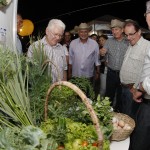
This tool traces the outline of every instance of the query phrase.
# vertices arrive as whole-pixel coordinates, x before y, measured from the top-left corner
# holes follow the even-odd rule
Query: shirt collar
[[[46,37],[45,35],[41,40],[44,45],[47,45],[52,47],[53,48],[58,47],[62,44],[58,43],[54,46],[52,46],[47,42]]]

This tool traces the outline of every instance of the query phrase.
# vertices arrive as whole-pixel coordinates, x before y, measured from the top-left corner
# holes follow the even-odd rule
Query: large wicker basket
[[[44,112],[45,117],[44,115],[45,120],[47,120],[48,116],[48,102],[50,94],[52,91],[56,86],[60,86],[61,88],[61,85],[66,86],[70,88],[79,95],[82,100],[82,101],[85,105],[87,107],[87,111],[88,110],[92,120],[94,126],[97,133],[98,139],[98,146],[100,150],[102,150],[103,144],[103,135],[101,130],[100,127],[99,121],[97,116],[88,99],[85,94],[84,94],[82,90],[81,90],[75,85],[70,82],[64,81],[60,81],[58,82],[54,82],[56,83],[52,84],[48,90],[46,97]]]
[[[114,117],[118,119],[119,120],[123,120],[125,124],[126,122],[131,128],[127,130],[125,129],[114,129],[113,133],[111,137],[111,140],[114,141],[121,141],[127,139],[130,135],[134,129],[135,127],[135,122],[132,118],[125,114],[121,113],[114,113]]]

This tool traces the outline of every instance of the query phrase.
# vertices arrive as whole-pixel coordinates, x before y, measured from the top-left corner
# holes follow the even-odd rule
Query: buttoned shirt
[[[150,76],[147,76],[144,80],[142,85],[147,94],[150,95]]]
[[[64,44],[63,46],[65,55],[68,56],[69,56],[69,53],[67,48]]]
[[[110,38],[107,40],[106,41],[104,47],[106,50],[107,48],[107,56],[106,54],[107,60],[107,66],[113,70],[120,70],[121,68],[124,56],[128,47],[128,41],[124,38],[120,41],[119,41],[113,37],[111,38]]]
[[[94,63],[96,67],[100,65],[99,54],[99,47],[97,43],[93,40],[89,38],[88,39],[86,43],[82,43],[79,38],[76,39],[72,40],[69,47],[69,64],[73,65],[72,66],[72,76],[76,77],[80,77],[83,76],[89,78],[94,76]]]
[[[150,99],[150,43],[148,40],[148,45],[146,51],[145,60],[144,58],[144,63],[141,75],[140,82],[143,82],[143,87],[146,92],[147,93],[143,96],[147,99]]]
[[[64,70],[67,70],[67,65],[65,53],[64,47],[60,44],[58,43],[54,46],[49,45],[46,40],[46,39],[45,35],[41,40],[35,42],[31,45],[29,47],[27,55],[28,57],[32,58],[35,47],[38,51],[38,48],[43,47],[43,50],[46,55],[48,58],[52,63],[49,63],[50,68],[51,68],[52,82],[54,82],[58,81],[58,78],[60,74],[60,79],[63,79],[63,74]]]
[[[149,55],[150,43],[150,42],[142,37],[141,37],[138,42],[134,45],[129,45],[128,49],[125,55],[123,63],[121,68],[120,75],[121,83],[127,84],[134,83],[139,83],[145,78],[147,74],[150,74],[150,63],[148,64],[150,61],[148,57],[150,57]]]

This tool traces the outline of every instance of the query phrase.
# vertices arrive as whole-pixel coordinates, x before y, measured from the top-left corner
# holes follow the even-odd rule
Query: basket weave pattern
[[[127,139],[130,135],[134,129],[135,127],[135,122],[132,118],[125,114],[121,113],[114,113],[114,117],[118,119],[118,120],[122,120],[126,123],[130,125],[129,126],[132,128],[129,130],[122,129],[116,130],[114,130],[112,135],[111,138],[112,141],[121,141]]]

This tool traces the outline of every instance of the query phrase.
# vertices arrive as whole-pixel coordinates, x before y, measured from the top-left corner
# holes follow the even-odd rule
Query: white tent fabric
[[[92,24],[92,30],[98,31],[99,30],[110,30],[110,25],[108,23],[104,24],[100,24],[96,23],[97,24]]]
[[[91,22],[87,22],[88,25],[91,26],[92,26],[92,32],[91,30],[90,34],[95,33],[99,34],[98,35],[102,33],[104,31],[110,33],[111,31],[110,24],[112,19],[117,19],[123,21],[124,21],[123,19],[113,16],[109,15],[105,15],[100,17],[90,21]],[[149,30],[141,27],[142,33],[149,33]],[[72,28],[71,33],[76,34],[76,31],[73,29]]]

